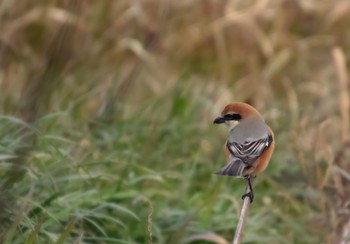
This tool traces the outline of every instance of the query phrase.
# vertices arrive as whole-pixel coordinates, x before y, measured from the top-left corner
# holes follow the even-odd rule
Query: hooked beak
[[[224,117],[220,117],[220,116],[216,118],[213,122],[215,124],[221,124],[226,122],[225,118]]]

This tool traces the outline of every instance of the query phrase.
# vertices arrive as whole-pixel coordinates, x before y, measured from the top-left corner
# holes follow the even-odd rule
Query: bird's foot
[[[249,191],[251,192],[245,193],[247,194],[242,195],[242,200],[243,200],[247,197],[249,197],[250,201],[250,203],[252,203],[254,199],[254,196],[253,192]]]

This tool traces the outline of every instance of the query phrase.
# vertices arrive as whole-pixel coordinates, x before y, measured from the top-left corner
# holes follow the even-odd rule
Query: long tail
[[[243,172],[245,168],[247,165],[242,162],[243,161],[237,158],[233,158],[227,165],[216,172],[215,174],[219,175],[236,176],[243,176]]]

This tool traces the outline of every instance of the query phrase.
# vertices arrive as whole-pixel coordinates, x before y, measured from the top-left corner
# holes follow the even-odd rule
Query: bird
[[[246,178],[248,183],[249,191],[242,196],[242,199],[249,197],[252,204],[254,197],[252,182],[254,178],[265,170],[268,165],[273,153],[275,145],[274,138],[274,134],[271,128],[267,125],[259,112],[252,106],[246,103],[240,102],[234,102],[225,106],[220,116],[215,119],[213,123],[216,124],[225,124],[229,126],[229,134],[225,144],[225,153],[227,164],[216,172],[217,175],[240,177]]]

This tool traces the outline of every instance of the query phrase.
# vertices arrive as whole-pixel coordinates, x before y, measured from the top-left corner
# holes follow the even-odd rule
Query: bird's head
[[[213,123],[216,124],[220,124],[224,123],[228,125],[231,128],[235,126],[243,120],[248,118],[252,116],[260,116],[260,115],[257,110],[248,104],[239,102],[235,102],[237,103],[231,103],[225,106],[225,107],[221,113],[221,116],[217,117],[214,121]]]

